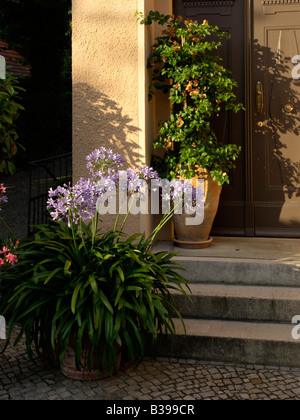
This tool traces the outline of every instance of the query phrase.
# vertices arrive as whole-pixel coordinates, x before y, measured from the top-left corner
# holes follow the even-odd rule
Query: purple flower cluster
[[[117,173],[118,170],[124,166],[125,159],[122,155],[113,153],[112,149],[107,149],[103,147],[95,150],[86,157],[87,163],[87,167],[93,179],[102,178],[103,174],[105,173],[112,176]]]
[[[98,199],[105,194],[105,198],[114,195],[117,187],[126,190],[130,196],[131,194],[142,192],[146,182],[154,178],[159,179],[157,172],[145,165],[137,169],[130,168],[125,171],[121,171],[125,162],[125,158],[121,155],[113,153],[111,149],[106,149],[103,147],[95,150],[87,156],[87,167],[90,174],[90,178],[81,178],[73,187],[65,185],[49,191],[49,198],[47,202],[47,207],[53,220],[66,221],[70,225],[71,221],[77,224],[81,220],[84,222],[88,221],[95,217]]]
[[[156,171],[151,167],[149,168],[148,166],[144,165],[143,167],[139,167],[138,170],[138,171],[140,178],[147,180],[155,179],[159,179],[159,175],[158,175],[157,171]]]
[[[74,223],[78,224],[79,220],[88,221],[95,215],[96,209],[96,203],[100,193],[97,188],[97,184],[93,180],[81,178],[73,187],[65,185],[64,187],[59,187],[55,190],[50,189],[49,194],[49,198],[47,204],[47,209],[51,211],[52,220],[67,221],[70,226],[70,217]]]

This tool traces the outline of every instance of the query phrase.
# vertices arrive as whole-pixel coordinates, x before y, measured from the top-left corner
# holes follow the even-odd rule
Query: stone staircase
[[[295,340],[292,336],[292,331],[295,326],[292,322],[293,317],[300,314],[300,261],[295,254],[284,258],[279,258],[274,253],[274,258],[242,258],[180,255],[174,258],[188,271],[186,276],[191,282],[190,300],[180,294],[174,294],[176,305],[184,319],[185,331],[180,320],[175,318],[176,336],[165,335],[154,350],[156,355],[191,359],[261,365],[300,367],[300,340]]]

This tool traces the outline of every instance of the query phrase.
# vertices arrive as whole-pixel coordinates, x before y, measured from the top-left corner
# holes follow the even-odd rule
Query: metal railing
[[[36,161],[29,162],[30,180],[28,218],[28,237],[34,233],[34,226],[40,224],[49,223],[49,213],[46,208],[48,196],[48,192],[51,187],[54,189],[58,186],[72,181],[72,152]]]

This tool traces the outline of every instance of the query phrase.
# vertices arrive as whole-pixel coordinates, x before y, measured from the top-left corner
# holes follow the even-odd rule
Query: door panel
[[[253,94],[255,98],[253,102],[253,118],[252,159],[253,181],[254,220],[256,236],[300,237],[300,104],[300,75],[297,67],[300,60],[300,0],[290,4],[284,0],[278,1],[266,0],[268,1],[254,0],[253,15]],[[257,89],[259,81],[263,89],[263,110],[259,110],[259,105],[261,92]]]
[[[232,76],[238,83],[238,88],[236,91],[238,98],[238,102],[244,102],[244,29],[243,25],[244,17],[244,0],[226,1],[195,1],[173,0],[173,11],[176,16],[180,15],[184,17],[202,22],[204,19],[208,20],[209,24],[218,26],[223,31],[228,31],[231,35],[231,40],[222,40],[223,44],[219,53],[223,60],[223,65],[232,71]],[[234,143],[242,146],[242,152],[237,162],[237,167],[230,175],[231,182],[229,186],[225,185],[222,191],[219,210],[214,223],[212,234],[245,236],[245,154],[244,139],[245,141],[244,114],[245,113],[241,112],[237,114],[231,113],[227,115],[223,114],[213,123],[216,133],[219,140],[225,143]]]

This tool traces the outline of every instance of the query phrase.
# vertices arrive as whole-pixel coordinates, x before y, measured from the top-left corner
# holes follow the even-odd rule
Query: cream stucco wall
[[[87,175],[85,164],[85,156],[96,148],[103,146],[109,147],[125,156],[129,164],[134,165],[150,162],[152,141],[156,131],[155,102],[149,103],[147,97],[149,82],[149,75],[146,68],[146,60],[150,50],[154,34],[154,29],[137,23],[134,15],[137,9],[145,14],[152,10],[159,10],[164,13],[170,13],[171,0],[83,0],[73,0],[73,42],[72,46],[73,66],[73,164],[74,180]],[[130,232],[135,232],[143,230],[149,231],[152,221],[151,217],[133,216],[129,222]]]

